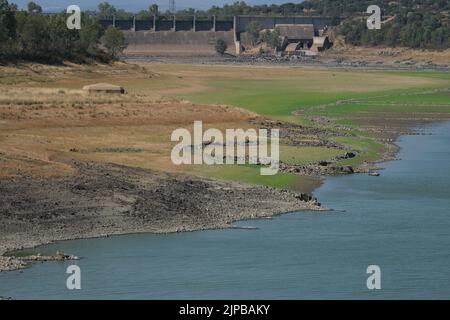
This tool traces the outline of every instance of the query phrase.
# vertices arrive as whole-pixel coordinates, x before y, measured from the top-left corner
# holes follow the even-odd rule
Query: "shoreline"
[[[190,65],[213,66],[234,66],[239,67],[243,66],[252,67],[275,67],[300,68],[304,67],[308,68],[343,69],[370,70],[377,71],[411,71],[424,72],[429,71],[450,72],[450,65],[446,64],[428,63],[420,62],[412,64],[404,63],[390,63],[383,60],[375,61],[365,60],[364,57],[360,57],[354,61],[347,59],[345,55],[341,55],[346,58],[342,61],[339,54],[335,57],[320,56],[314,57],[300,57],[292,56],[278,57],[269,55],[257,56],[248,55],[246,56],[235,56],[231,55],[227,56],[208,55],[204,56],[168,56],[130,54],[123,56],[125,63],[150,63],[171,64]]]
[[[283,293],[289,299],[307,299],[317,297],[352,299],[361,295],[365,290],[358,278],[348,274],[329,291],[326,282],[320,282],[320,276],[328,274],[329,266],[322,260],[342,261],[341,268],[359,266],[360,273],[364,273],[367,259],[367,248],[378,248],[371,254],[379,265],[391,265],[395,270],[402,271],[412,254],[417,253],[422,257],[436,256],[436,265],[444,265],[448,258],[440,253],[450,238],[416,237],[421,230],[434,226],[437,220],[430,220],[423,208],[427,207],[427,198],[440,199],[446,194],[440,186],[449,184],[443,180],[432,190],[418,197],[414,192],[405,195],[404,191],[411,190],[411,173],[420,182],[432,181],[441,176],[433,170],[436,161],[443,160],[439,153],[444,150],[448,156],[449,148],[445,147],[445,137],[449,137],[450,122],[420,127],[416,130],[424,135],[402,136],[397,140],[402,162],[392,161],[386,163],[384,177],[379,180],[364,176],[327,178],[324,187],[315,192],[327,206],[343,209],[341,213],[320,215],[310,212],[284,215],[271,221],[260,220],[243,222],[238,225],[260,227],[259,232],[212,231],[189,234],[155,236],[151,234],[61,243],[37,249],[50,252],[60,248],[82,254],[86,260],[82,265],[90,273],[101,273],[102,265],[114,263],[118,255],[102,254],[97,258],[103,247],[128,254],[130,261],[122,261],[120,268],[131,274],[136,274],[128,288],[133,288],[133,283],[141,283],[144,279],[158,289],[150,295],[157,300],[164,293],[180,299],[190,293],[176,290],[197,281],[206,272],[210,279],[233,279],[241,284],[242,298],[249,294],[245,288],[245,281],[260,283],[254,287],[259,292],[290,279],[298,279],[287,285]],[[58,264],[53,263],[36,266],[22,273],[3,274],[5,282],[4,296],[28,298],[44,295],[49,299],[73,297],[52,274],[72,263]],[[415,298],[428,294],[438,298],[444,296],[448,290],[432,285],[443,281],[447,276],[444,271],[422,278],[423,271],[430,267],[425,258],[423,263],[406,274],[401,273],[393,289],[381,294],[388,299],[398,299],[407,296]],[[107,299],[116,299],[113,292],[119,292],[123,285],[113,281],[115,274],[108,273],[89,281],[92,288],[102,288],[101,295]],[[183,274],[174,282],[168,281],[175,272],[185,272],[175,263],[180,253],[194,258],[187,262],[195,272],[187,272],[190,280],[183,284]],[[236,288],[233,281],[216,295],[209,281],[201,282],[204,287],[203,296],[213,295],[220,299],[233,295]],[[242,259],[245,263],[237,281],[227,262],[236,251],[240,255],[248,255]],[[408,224],[408,232],[400,237],[393,228],[379,229],[388,225],[402,228],[404,222],[412,213],[421,223]],[[39,269],[45,273],[43,281],[50,284],[50,289],[40,294],[33,275]],[[147,291],[135,288],[118,298],[149,298]],[[438,221],[446,218],[445,201],[435,208]],[[95,298],[98,292],[87,289],[81,294],[85,298]],[[409,291],[411,277],[418,278],[417,290]],[[141,274],[139,267],[141,263],[152,266],[148,273]],[[211,264],[202,262],[207,255],[214,252]],[[216,243],[221,250],[211,251],[210,241]],[[439,225],[436,233],[445,234],[445,225]],[[241,254],[238,249],[242,246],[242,238],[248,245]],[[279,280],[276,282],[258,282],[261,278]],[[419,285],[429,278],[433,281],[425,287]],[[380,231],[368,235],[362,231],[367,229]],[[377,246],[381,235],[386,237],[382,246]],[[149,248],[146,242],[155,240],[157,245]],[[24,282],[20,289],[15,287],[22,277]],[[264,297],[269,299],[274,295],[268,290]],[[239,258],[230,265],[241,266]],[[423,246],[421,251],[414,251],[418,244]],[[373,203],[373,198],[382,199],[378,204]],[[344,248],[349,246],[355,249],[350,252]],[[275,263],[270,259],[274,255],[278,258]],[[181,244],[176,240],[179,236],[183,238]],[[420,184],[412,183],[420,191]],[[142,249],[150,254],[142,256]],[[370,299],[369,293],[365,292],[365,298]],[[285,239],[279,243],[273,239]],[[354,189],[362,192],[348,192]],[[350,233],[355,239],[348,239]],[[355,247],[351,245],[356,238]],[[260,240],[265,240],[261,247]]]
[[[138,233],[168,233],[230,228],[236,221],[269,217],[290,212],[309,210],[324,211],[325,209],[317,205],[317,199],[291,191],[234,182],[228,182],[179,174],[172,174],[105,163],[79,161],[52,154],[52,161],[73,169],[74,175],[48,178],[36,178],[28,177],[0,179],[0,193],[5,200],[0,212],[0,272],[24,268],[30,264],[28,260],[18,257],[4,257],[5,253],[26,248],[31,248],[57,241],[104,237],[115,235]],[[409,132],[419,123],[438,122],[434,118],[417,119],[414,114],[411,118],[401,119],[402,123],[388,122],[379,125],[375,124],[372,128],[375,135],[389,129],[392,139],[386,140],[376,138],[387,147],[378,159],[358,165],[352,173],[366,173],[378,163],[394,159],[399,150],[395,142],[399,135]],[[313,176],[319,180],[330,175],[338,175],[350,173],[330,166],[330,171],[313,170],[306,176]],[[295,138],[297,133],[302,133],[302,125],[286,123],[289,138]]]
[[[77,221],[75,225],[69,227],[70,220],[39,223],[30,229],[16,233],[4,233],[0,237],[0,272],[12,271],[30,267],[33,263],[54,260],[55,256],[35,260],[7,254],[61,241],[102,238],[121,235],[147,233],[164,234],[233,228],[236,221],[269,218],[293,212],[304,211],[331,212],[332,208],[324,208],[315,197],[283,189],[277,189],[265,186],[259,186],[195,177],[179,174],[171,174],[111,164],[103,164],[62,159],[61,162],[69,163],[78,169],[79,174],[73,177],[65,178],[36,179],[37,187],[42,188],[44,181],[53,180],[60,189],[68,188],[60,180],[67,182],[77,189],[89,192],[89,184],[99,178],[112,177],[125,179],[118,184],[116,178],[113,185],[105,185],[106,198],[117,197],[119,201],[114,205],[105,205],[100,211],[114,211],[98,216],[99,210],[91,211],[92,216],[85,218],[86,208],[73,208],[76,212],[70,214],[76,216],[78,211],[83,221]],[[135,215],[122,219],[121,213],[130,211],[130,200],[127,195],[114,195],[117,188],[129,191],[129,184],[126,188],[122,184],[127,184],[127,180],[155,183],[154,188],[166,183],[168,188],[166,196],[172,197],[182,195],[186,198],[197,197],[204,189],[196,190],[195,195],[185,195],[171,189],[180,184],[190,188],[197,185],[229,193],[225,196],[221,194],[221,205],[214,209],[210,198],[202,205],[206,216],[193,216],[194,221],[187,221],[179,207],[171,208],[177,210],[176,217],[165,222],[161,219],[152,217]],[[376,165],[388,161],[402,160],[396,157],[400,150],[396,142],[401,135],[411,135],[419,124],[411,123],[406,130],[396,130],[394,140],[385,143],[390,146],[377,160],[358,166],[353,174],[367,174],[370,169],[384,170]],[[5,191],[4,182],[20,184],[22,179],[0,180],[0,190]],[[421,125],[432,125],[450,120],[437,121],[420,121]],[[320,182],[311,193],[322,185],[329,174],[318,177]],[[93,201],[104,202],[95,197],[99,191],[95,190],[95,195],[83,195]],[[87,200],[82,197],[77,201],[69,197],[71,203],[78,202],[83,203]],[[79,179],[88,180],[85,186],[81,186]],[[233,207],[228,206],[230,202],[235,203]],[[37,192],[32,187],[29,192]],[[307,202],[304,197],[311,197]],[[143,210],[150,208],[144,205]],[[192,209],[199,210],[195,205]],[[50,183],[50,188],[56,187]],[[29,186],[34,184],[27,181]],[[346,175],[341,173],[336,175]]]
[[[295,211],[328,211],[319,205],[315,198],[305,199],[307,195],[280,189],[163,173],[117,165],[90,163],[72,161],[71,165],[77,168],[79,174],[73,177],[42,179],[28,179],[0,180],[0,187],[7,200],[10,196],[16,204],[13,216],[2,223],[0,241],[0,272],[15,270],[28,267],[31,262],[26,258],[14,256],[4,256],[8,253],[60,241],[105,237],[116,235],[143,233],[171,233],[230,228],[236,221],[269,217]],[[1,208],[1,214],[5,215],[9,208]],[[17,195],[19,188],[22,195]]]
[[[22,235],[27,240],[23,241],[13,239],[8,246],[8,241],[2,241],[0,248],[0,272],[11,271],[30,267],[33,263],[53,260],[54,256],[34,261],[25,257],[16,256],[10,253],[26,249],[32,249],[36,247],[61,241],[102,238],[121,235],[147,233],[160,234],[167,234],[181,232],[189,232],[235,228],[234,223],[239,221],[257,219],[268,218],[299,211],[306,211],[329,212],[334,209],[323,208],[313,196],[310,201],[299,200],[303,194],[299,194],[292,191],[261,186],[247,185],[240,183],[198,178],[181,175],[174,175],[154,172],[142,169],[137,169],[116,165],[90,163],[72,162],[77,167],[90,166],[89,172],[98,170],[102,172],[109,169],[127,170],[154,176],[165,179],[169,177],[180,182],[184,180],[195,181],[199,183],[209,183],[217,188],[222,188],[229,191],[233,188],[246,189],[255,197],[251,200],[257,202],[262,201],[271,202],[270,209],[256,206],[249,206],[243,210],[238,208],[242,208],[242,196],[235,196],[228,200],[235,202],[234,208],[229,208],[230,212],[242,211],[238,213],[228,213],[227,219],[221,220],[195,223],[188,226],[180,227],[180,221],[157,227],[153,226],[154,221],[145,221],[144,225],[137,225],[135,221],[123,221],[113,226],[96,226],[94,230],[83,230],[83,223],[72,230],[65,229],[63,234],[59,233],[51,226],[44,226],[39,232],[34,231],[31,236]],[[403,133],[399,131],[394,141],[387,143],[394,148],[386,151],[378,160],[366,164],[367,167],[373,167],[379,163],[396,160],[395,155],[399,153],[400,148],[395,142]],[[361,166],[354,174],[365,174],[369,171]],[[321,175],[319,184],[313,191],[320,187],[328,175]],[[263,192],[264,196],[260,196],[257,192]],[[4,181],[0,181],[0,188]],[[414,130],[412,126],[408,131]],[[293,205],[292,200],[297,200]]]

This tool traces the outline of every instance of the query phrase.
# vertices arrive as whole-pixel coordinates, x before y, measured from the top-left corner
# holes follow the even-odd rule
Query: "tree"
[[[135,16],[137,20],[148,20],[153,17],[152,16],[149,12],[150,11],[144,10],[140,10]]]
[[[387,45],[391,47],[396,47],[398,42],[399,35],[400,29],[400,25],[396,23],[392,25],[388,25],[389,28],[387,32],[386,33],[386,37],[385,35]]]
[[[91,57],[95,57],[99,55],[100,51],[98,46],[100,41],[100,28],[97,20],[93,17],[83,13],[82,20],[82,27],[79,31],[79,46],[77,46],[79,49],[79,56],[87,55]]]
[[[0,0],[0,44],[5,41],[15,38],[16,32],[16,23],[14,11],[9,4],[7,0]]]
[[[259,41],[260,37],[261,28],[258,22],[256,21],[251,21],[246,27],[246,31],[249,35],[253,46],[254,45]]]
[[[0,61],[12,61],[16,59],[22,59],[32,61],[38,61],[47,63],[60,62],[65,60],[77,62],[83,62],[94,59],[105,61],[109,61],[112,57],[106,55],[99,45],[100,41],[100,28],[97,18],[92,17],[87,14],[83,14],[81,30],[69,30],[66,26],[67,15],[63,13],[51,15],[35,14],[23,10],[19,11],[16,6],[8,4],[8,0],[0,0]],[[33,6],[31,4],[30,9],[34,12]]]
[[[149,6],[149,11],[151,15],[158,15],[159,11],[159,8],[157,4],[153,4]]]
[[[226,51],[228,47],[227,43],[222,39],[220,38],[219,40],[218,38],[215,44],[215,49],[218,54],[223,55]]]
[[[128,12],[126,10],[122,9],[117,9],[119,10],[113,9],[115,10],[113,14],[110,15],[113,16],[113,15],[117,18],[115,19],[124,20],[129,20],[133,19],[134,13]]]
[[[27,6],[28,12],[33,13],[42,13],[42,7],[39,5],[31,1],[32,2],[29,2]]]
[[[15,14],[13,9],[6,0],[0,0],[0,59],[14,55],[14,41],[16,37],[16,24]]]
[[[44,61],[47,57],[56,58],[53,50],[58,44],[50,40],[50,31],[51,29],[48,17],[41,15],[33,14],[29,14],[25,12],[19,12],[17,16],[19,35],[18,40],[19,38],[20,55],[24,58],[30,60],[35,60]],[[57,31],[54,28],[53,31]]]
[[[266,43],[272,48],[277,48],[280,44],[280,35],[278,30],[276,29],[272,31],[270,30],[266,30],[263,34],[261,38],[262,41]]]
[[[444,48],[449,46],[448,40],[449,42],[449,40],[450,35],[449,30],[450,29],[441,27],[434,30],[431,34],[431,47],[438,48]]]
[[[102,38],[102,42],[105,47],[108,51],[112,58],[117,58],[117,56],[123,52],[123,51],[127,46],[126,40],[124,35],[122,31],[112,26],[110,26],[105,32],[104,36]]]
[[[116,8],[107,2],[102,2],[104,3],[100,3],[98,6],[99,13],[101,18],[106,19],[111,18],[116,12]]]

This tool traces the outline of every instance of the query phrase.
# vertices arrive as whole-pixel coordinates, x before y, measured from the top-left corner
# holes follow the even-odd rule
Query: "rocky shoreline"
[[[307,194],[300,194],[290,191],[182,175],[165,173],[116,165],[51,158],[56,161],[75,169],[76,173],[72,176],[45,178],[27,177],[0,179],[0,195],[2,204],[0,208],[0,272],[28,267],[29,263],[60,259],[56,257],[29,257],[5,256],[4,253],[62,240],[102,237],[132,233],[168,233],[233,227],[233,222],[240,220],[262,218],[293,211],[308,210],[324,211],[316,199]],[[338,127],[322,116],[309,119],[318,126],[305,126],[277,121],[256,119],[254,123],[260,128],[281,128],[280,138],[286,145],[299,146],[318,146],[342,149],[344,158],[324,159],[317,163],[302,165],[280,164],[280,171],[317,177],[342,174],[367,173],[375,167],[371,162],[357,168],[337,165],[339,161],[357,156],[355,152],[329,138],[348,135],[345,127]],[[392,160],[398,150],[393,142],[396,137],[418,122],[425,122],[414,114],[391,126],[385,122],[370,126],[370,131],[389,131],[385,144],[391,148],[379,161]],[[433,114],[427,121],[437,121]]]
[[[129,55],[123,58],[128,62],[150,62],[154,63],[183,64],[220,65],[238,65],[275,66],[290,66],[288,67],[302,66],[336,68],[354,68],[377,69],[414,70],[425,70],[446,71],[450,70],[450,64],[440,64],[429,61],[423,62],[411,60],[403,61],[396,61],[393,63],[386,63],[381,56],[377,61],[371,61],[362,57],[354,59],[342,55],[335,57],[311,56],[278,56],[267,54],[265,55],[249,55],[235,56],[231,55],[217,56],[212,55],[200,56],[175,56],[171,57],[146,55]]]
[[[250,219],[267,218],[289,212],[306,210],[317,211],[327,211],[315,198],[308,194],[266,187],[158,172],[148,170],[117,165],[64,159],[59,160],[77,169],[77,174],[69,177],[55,178],[39,178],[25,177],[13,179],[0,179],[0,191],[5,203],[0,209],[0,272],[25,268],[35,262],[71,260],[78,257],[57,255],[47,257],[38,255],[23,257],[4,254],[14,251],[59,241],[103,237],[134,233],[170,233],[212,229],[233,228],[235,221]],[[356,157],[355,153],[348,150],[344,155],[314,164],[294,166],[280,162],[280,171],[318,177],[323,176],[371,172],[375,167],[375,163],[368,163],[357,168],[336,165],[336,161]],[[391,147],[377,162],[395,159],[398,148],[392,140],[386,143]],[[304,129],[300,126],[290,126],[286,138],[300,136],[297,131]],[[322,140],[331,133],[327,130],[323,132],[309,132]],[[394,130],[397,136],[403,132]],[[290,141],[298,145],[299,141]],[[265,127],[271,126],[264,122]]]
[[[0,209],[0,271],[8,271],[27,267],[30,263],[51,260],[57,260],[61,258],[57,256],[52,257],[34,256],[28,257],[4,256],[5,253],[62,240],[101,237],[132,233],[167,233],[232,227],[236,220],[262,218],[293,211],[306,210],[324,211],[316,199],[308,195],[261,186],[256,186],[169,174],[115,165],[67,160],[69,164],[77,169],[78,174],[70,177],[54,178],[24,178],[0,180],[0,192],[4,204]],[[73,258],[65,255],[63,260]]]

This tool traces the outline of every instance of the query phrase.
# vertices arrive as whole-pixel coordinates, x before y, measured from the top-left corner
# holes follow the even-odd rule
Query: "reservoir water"
[[[81,261],[59,263],[55,262],[36,264],[27,270],[0,273],[0,295],[21,299],[309,299],[439,299],[450,298],[450,123],[445,123],[427,127],[423,130],[433,135],[403,136],[397,141],[401,148],[398,161],[383,163],[380,177],[357,175],[328,178],[315,194],[325,205],[338,211],[326,213],[301,212],[282,215],[271,220],[243,221],[240,225],[257,227],[257,230],[217,230],[165,235],[144,234],[62,242],[38,248],[38,253],[53,253],[58,250],[83,257]],[[70,291],[66,289],[66,267],[74,263],[80,266],[82,290]],[[368,291],[366,270],[369,265],[378,265],[381,269],[381,290]]]

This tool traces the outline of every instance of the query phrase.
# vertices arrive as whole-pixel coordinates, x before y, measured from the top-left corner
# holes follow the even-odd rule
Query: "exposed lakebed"
[[[371,177],[365,174],[327,178],[325,183],[314,194],[327,206],[337,210],[333,212],[303,212],[286,214],[270,220],[243,221],[237,225],[257,227],[257,230],[237,229],[203,231],[165,235],[143,234],[62,242],[37,248],[43,254],[52,254],[59,250],[82,257],[79,261],[37,263],[27,270],[0,273],[0,295],[21,299],[201,299],[292,299],[313,298],[336,299],[375,299],[379,298],[398,299],[449,298],[450,291],[450,123],[442,123],[426,128],[432,135],[401,136],[398,141],[401,161],[384,162],[380,177]],[[82,272],[82,291],[70,291],[66,289],[66,267],[72,264],[80,265]],[[366,286],[366,268],[370,265],[379,265],[382,273],[382,291],[369,291]]]

